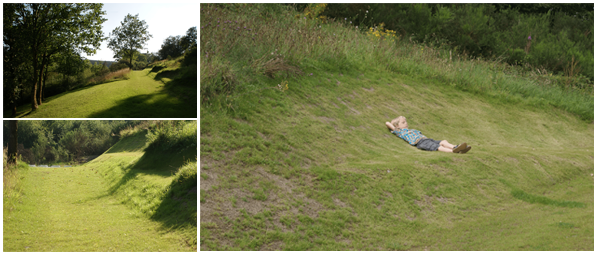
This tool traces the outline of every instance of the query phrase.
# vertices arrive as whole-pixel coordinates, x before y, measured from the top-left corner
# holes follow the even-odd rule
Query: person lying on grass
[[[447,140],[434,140],[422,135],[420,131],[413,129],[408,129],[408,124],[404,116],[400,116],[390,122],[385,122],[386,126],[390,129],[391,133],[395,134],[406,141],[410,144],[417,147],[419,149],[429,151],[437,151],[457,153],[466,153],[472,148],[465,143],[457,145],[450,144]]]

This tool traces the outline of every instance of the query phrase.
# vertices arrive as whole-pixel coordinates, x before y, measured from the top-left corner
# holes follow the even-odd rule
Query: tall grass
[[[129,75],[131,70],[130,68],[125,68],[127,69],[122,69],[114,72],[110,72],[104,75],[100,76],[95,76],[88,80],[87,84],[90,85],[94,85],[104,83],[108,81],[124,79],[124,80],[129,79]]]
[[[166,121],[156,121],[149,126],[149,131],[147,135],[147,139],[148,143],[147,150],[153,150],[172,151],[186,148],[192,146],[196,146],[197,136],[197,121],[178,121],[168,120]]]
[[[357,27],[344,20],[323,20],[315,15],[304,15],[293,10],[290,6],[259,4],[201,4],[201,68],[201,106],[216,109],[229,109],[233,107],[230,95],[261,89],[268,85],[260,77],[268,77],[277,83],[286,78],[317,75],[326,71],[343,72],[360,72],[382,68],[388,73],[418,77],[478,94],[512,103],[520,103],[542,107],[557,107],[578,115],[585,121],[593,121],[593,87],[575,86],[580,81],[572,76],[555,76],[546,71],[514,66],[500,61],[490,61],[452,53],[448,48],[432,48],[414,43],[405,37],[387,36],[370,36],[376,32],[385,32],[382,26],[370,28]]]
[[[21,179],[25,171],[27,171],[30,167],[24,162],[18,159],[16,165],[7,165],[7,148],[3,148],[3,192],[4,210],[13,210],[16,205],[21,194],[22,188],[21,183]]]

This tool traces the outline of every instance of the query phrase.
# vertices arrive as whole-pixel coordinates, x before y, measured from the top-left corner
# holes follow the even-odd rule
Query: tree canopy
[[[158,53],[161,59],[165,59],[169,56],[175,58],[180,56],[184,54],[188,50],[194,46],[197,42],[197,32],[196,27],[192,27],[187,30],[186,35],[182,36],[170,36],[165,39]]]
[[[5,51],[4,64],[10,67],[5,73],[8,80],[5,79],[5,86],[13,86],[9,91],[13,92],[18,89],[17,87],[24,83],[32,88],[31,96],[32,100],[32,110],[36,110],[41,99],[42,82],[44,69],[48,67],[53,55],[63,52],[69,52],[95,54],[103,39],[102,24],[107,20],[100,16],[106,13],[101,10],[103,4],[81,3],[83,4],[63,3],[58,4],[52,3],[4,3],[3,15],[4,53]],[[31,70],[26,74],[32,78],[22,78],[23,74],[14,73],[26,70],[25,66],[30,66]]]
[[[117,27],[111,32],[108,47],[110,49],[115,53],[114,57],[118,59],[127,58],[130,60],[131,69],[133,65],[133,58],[138,50],[141,50],[146,43],[153,36],[148,31],[148,26],[144,20],[139,20],[138,14],[134,16],[128,14],[121,23],[121,26]]]

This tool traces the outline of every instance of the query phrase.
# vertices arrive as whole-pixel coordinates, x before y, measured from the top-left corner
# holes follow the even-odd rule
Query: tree
[[[9,124],[10,132],[8,146],[7,164],[12,165],[16,164],[16,160],[18,155],[18,149],[17,145],[18,139],[18,120],[9,120]]]
[[[121,23],[121,26],[117,27],[111,32],[108,47],[110,49],[115,53],[114,57],[119,59],[129,57],[130,67],[133,68],[133,58],[138,50],[143,49],[144,44],[153,36],[147,31],[148,27],[144,20],[139,20],[138,15],[133,16],[129,13]]]
[[[43,73],[50,63],[52,55],[68,50],[72,50],[78,53],[84,52],[88,54],[94,54],[104,38],[101,29],[102,23],[107,20],[100,16],[106,12],[101,11],[103,4],[73,4],[69,3],[63,4],[44,3],[40,4],[28,4],[13,3],[4,5],[4,42],[10,51],[21,52],[33,68],[31,83],[32,91],[31,95],[32,101],[32,110],[36,110],[41,96]],[[8,34],[5,28],[9,29]]]
[[[185,36],[181,38],[181,45],[183,49],[185,52],[189,49],[196,45],[197,41],[197,33],[196,26],[195,26],[188,29]]]
[[[169,56],[175,58],[181,56],[184,50],[181,43],[181,36],[169,36],[169,37],[165,39],[158,53],[161,59],[165,59]]]

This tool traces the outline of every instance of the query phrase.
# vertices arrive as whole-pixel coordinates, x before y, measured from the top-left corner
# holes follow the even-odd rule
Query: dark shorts
[[[427,138],[419,141],[416,146],[419,149],[429,151],[437,151],[440,146],[440,140],[436,140]]]

